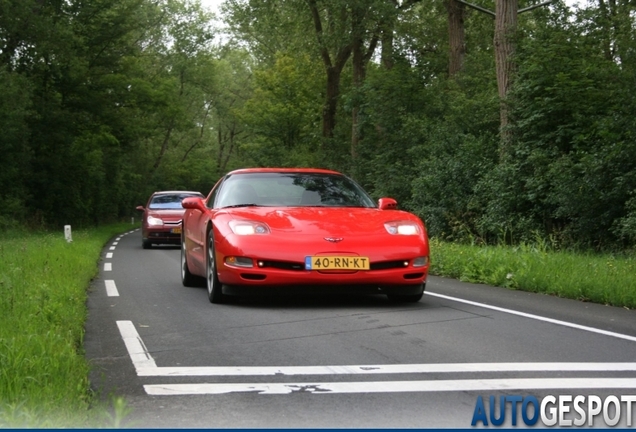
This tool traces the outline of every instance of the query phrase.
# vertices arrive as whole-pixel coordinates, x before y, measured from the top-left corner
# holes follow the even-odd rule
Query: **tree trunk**
[[[465,8],[464,4],[454,0],[449,0],[446,4],[448,14],[449,32],[449,77],[452,78],[462,70],[466,51],[464,27],[464,22]]]
[[[340,92],[340,81],[341,71],[333,67],[327,67],[327,74],[326,97],[323,109],[323,132],[322,130],[323,137],[328,139],[333,137],[336,121],[336,114],[338,99]]]
[[[394,66],[393,49],[394,37],[395,19],[395,15],[388,15],[384,20],[380,29],[381,45],[381,65],[389,71]]]
[[[514,39],[517,25],[517,20],[518,0],[496,0],[496,9],[494,43],[496,66],[496,73],[500,103],[500,131],[501,135],[500,154],[501,161],[506,157],[510,138],[507,128],[508,124],[508,109],[506,99],[512,80],[515,67],[512,59],[515,49],[515,43]]]
[[[336,113],[339,94],[340,96],[340,79],[342,71],[351,53],[352,48],[350,43],[340,47],[337,52],[335,61],[333,62],[324,39],[321,17],[315,0],[307,0],[314,24],[314,27],[320,50],[322,60],[325,67],[327,80],[325,102],[323,108],[323,146],[333,137],[336,123]]]
[[[350,151],[352,160],[356,160],[358,143],[362,139],[359,121],[359,92],[365,77],[365,56],[363,52],[364,47],[363,34],[363,24],[365,11],[358,7],[352,8],[352,52],[353,84],[354,96],[352,112],[352,123],[351,146]]]

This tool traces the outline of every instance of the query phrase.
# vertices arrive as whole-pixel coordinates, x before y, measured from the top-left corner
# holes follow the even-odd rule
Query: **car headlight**
[[[417,235],[421,232],[417,224],[411,221],[394,221],[385,223],[384,225],[388,233],[394,235]]]
[[[254,221],[236,220],[229,221],[229,225],[232,230],[234,234],[241,235],[250,235],[269,234],[270,232],[269,228],[266,224],[259,222]]]
[[[252,259],[245,257],[226,256],[228,257],[225,257],[225,263],[228,265],[233,266],[250,268],[253,267],[253,263]]]
[[[148,216],[147,219],[147,221],[148,225],[153,226],[159,226],[163,225],[163,220],[152,216]]]
[[[412,263],[413,267],[422,267],[427,265],[428,263],[428,257],[426,256],[421,256],[423,257],[418,257],[414,259]]]

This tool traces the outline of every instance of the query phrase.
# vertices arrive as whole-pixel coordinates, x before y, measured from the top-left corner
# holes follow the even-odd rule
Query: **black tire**
[[[214,240],[213,229],[211,227],[207,235],[206,266],[206,283],[209,301],[215,304],[220,304],[226,302],[226,297],[222,291],[222,286],[219,280],[216,268]]]
[[[185,242],[182,241],[181,252],[181,278],[183,286],[188,287],[198,287],[203,285],[204,278],[194,275],[189,271],[187,264],[187,258],[185,252]]]
[[[414,303],[418,302],[422,299],[425,288],[425,284],[421,284],[421,293],[415,294],[387,294],[387,297],[390,301],[398,303]]]
[[[145,249],[150,249],[152,246],[152,244],[147,240],[142,240],[142,248]]]

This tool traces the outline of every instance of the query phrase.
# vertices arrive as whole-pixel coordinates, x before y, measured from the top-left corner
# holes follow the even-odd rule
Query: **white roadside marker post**
[[[65,238],[68,243],[71,243],[72,241],[71,225],[65,225],[64,228],[64,232]]]

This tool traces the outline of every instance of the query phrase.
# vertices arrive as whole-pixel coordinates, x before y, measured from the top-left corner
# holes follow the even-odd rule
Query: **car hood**
[[[227,210],[232,219],[247,220],[252,220],[266,223],[272,231],[284,232],[313,235],[358,235],[387,234],[384,223],[391,221],[399,221],[410,220],[422,224],[418,217],[407,212],[396,210],[382,210],[375,208],[335,207],[246,207]]]

